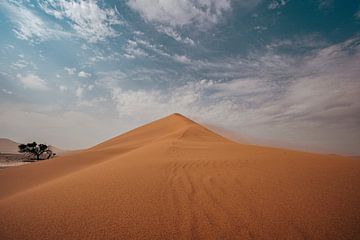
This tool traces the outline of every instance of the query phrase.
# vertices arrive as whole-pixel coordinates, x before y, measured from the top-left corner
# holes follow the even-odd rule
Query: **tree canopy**
[[[21,144],[18,146],[20,151],[18,152],[27,154],[28,156],[33,158],[34,159],[39,160],[44,159],[48,159],[53,156],[53,152],[51,150],[48,145],[44,144],[38,144],[35,142],[31,142],[33,143]]]

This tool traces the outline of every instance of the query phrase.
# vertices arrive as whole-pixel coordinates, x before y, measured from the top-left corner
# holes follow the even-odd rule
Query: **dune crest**
[[[179,114],[172,114],[99,144],[82,152],[39,163],[2,170],[0,176],[0,239],[7,239],[280,239],[355,239],[360,237],[360,212],[359,208],[360,190],[360,162],[350,158],[309,153],[235,143],[215,133]]]
[[[189,137],[196,141],[211,138],[221,140],[227,140],[219,135],[205,128],[193,121],[189,119],[178,113],[176,113],[168,116],[145,125],[130,131],[126,133],[99,144],[89,149],[92,150],[100,150],[105,149],[116,148],[121,147],[118,145],[126,145],[141,146],[155,141],[159,141],[169,139],[179,139]]]

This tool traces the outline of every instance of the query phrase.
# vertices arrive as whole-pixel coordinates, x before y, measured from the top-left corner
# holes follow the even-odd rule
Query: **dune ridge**
[[[360,212],[359,208],[360,190],[360,162],[350,158],[317,154],[235,143],[211,131],[179,114],[172,114],[97,145],[87,150],[48,161],[6,169],[0,172],[0,239],[7,239],[355,239],[360,238]]]

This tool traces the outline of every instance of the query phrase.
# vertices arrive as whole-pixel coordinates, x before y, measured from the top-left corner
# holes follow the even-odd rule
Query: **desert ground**
[[[1,153],[0,154],[0,170],[9,167],[18,166],[22,165],[27,164],[29,163],[25,157],[21,154],[20,154]]]
[[[8,167],[24,165],[30,163],[25,161],[27,160],[23,154],[19,154],[18,149],[18,145],[20,144],[16,142],[6,138],[0,138],[0,170],[1,170]]]
[[[49,160],[0,170],[0,239],[360,239],[360,161],[347,157],[311,153],[237,143],[227,139],[178,114],[174,114],[133,130],[89,149]]]
[[[20,143],[14,141],[6,138],[0,138],[0,170],[6,168],[10,167],[23,165],[28,164],[32,161],[30,158],[21,153],[19,153],[19,149],[18,147]],[[53,146],[50,145],[50,150],[52,150],[56,155],[57,156],[63,156],[77,152],[79,152],[82,150],[66,150]]]

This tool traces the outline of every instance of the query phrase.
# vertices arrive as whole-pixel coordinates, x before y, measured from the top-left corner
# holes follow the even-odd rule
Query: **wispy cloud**
[[[24,55],[20,54],[19,56],[18,54],[18,59],[10,65],[11,68],[15,70],[25,69],[28,68],[33,69],[33,70],[38,68],[36,64],[35,64],[31,61],[24,57]]]
[[[188,56],[168,53],[164,48],[163,50],[163,46],[156,45],[142,39],[135,39],[135,41],[131,40],[128,40],[128,43],[125,49],[125,53],[124,56],[128,58],[133,59],[137,57],[142,57],[152,55],[156,55],[167,58],[175,62],[181,63],[184,64],[188,64],[192,62],[192,61]],[[146,53],[143,49],[147,49]]]
[[[360,19],[360,9],[356,12],[355,17],[355,18]]]
[[[68,87],[64,85],[60,85],[59,88],[60,91],[62,92],[66,92],[68,89]]]
[[[18,78],[20,82],[23,86],[25,88],[36,90],[48,90],[49,88],[47,85],[46,81],[34,74],[28,74],[24,76],[21,74],[17,74],[17,78]]]
[[[81,37],[92,43],[104,40],[109,37],[114,37],[119,34],[114,30],[112,26],[122,24],[119,14],[116,8],[106,8],[100,7],[96,1],[79,0],[79,1],[72,0],[60,1],[46,0],[39,3],[41,7],[46,13],[55,17],[55,18],[67,20],[76,33]]]
[[[164,50],[163,47],[164,46],[159,46],[155,44],[153,44],[148,41],[141,39],[136,39],[136,44],[139,45],[140,45],[145,48],[158,55],[167,57],[171,57],[171,55]]]
[[[14,93],[12,91],[2,88],[2,92],[3,92],[9,95],[12,95]]]
[[[122,88],[117,81],[107,81],[107,85],[120,116],[127,116],[140,124],[173,112],[181,112],[202,121],[234,129],[241,129],[242,133],[254,138],[271,139],[284,145],[316,149],[330,150],[347,152],[352,146],[351,141],[355,141],[356,136],[347,130],[359,131],[360,107],[360,83],[358,79],[360,72],[359,68],[360,50],[358,46],[359,39],[355,38],[348,41],[323,48],[303,57],[294,58],[276,53],[272,49],[265,55],[252,56],[252,60],[229,60],[222,62],[194,63],[216,72],[222,70],[233,70],[229,76],[234,79],[230,81],[212,80],[201,80],[193,81],[166,88],[140,89],[135,90]],[[244,68],[248,68],[248,72],[240,73]],[[332,147],[326,149],[320,147],[325,145]],[[331,136],[339,139],[330,139]],[[239,68],[239,72],[234,71]]]
[[[230,0],[205,0],[199,1],[189,0],[179,1],[175,0],[161,1],[133,0],[129,0],[128,4],[130,8],[138,12],[145,20],[172,26],[182,26],[190,24],[199,24],[197,25],[207,26],[218,23],[223,16],[224,13],[231,10],[231,4]]]
[[[7,10],[7,13],[10,19],[14,24],[14,28],[13,30],[18,38],[24,40],[28,40],[33,42],[37,42],[52,39],[58,39],[71,36],[70,34],[64,31],[61,26],[51,23],[45,21],[31,10],[24,5],[20,3],[11,3],[7,1],[2,1],[0,4],[3,8]]]
[[[185,55],[179,55],[175,54],[173,57],[174,60],[180,62],[180,63],[189,64],[192,62],[190,58],[189,58]]]
[[[156,27],[157,31],[163,33],[177,41],[181,43],[187,44],[193,46],[195,46],[195,42],[189,37],[184,37],[177,31],[170,27],[165,26],[161,25],[160,25]]]
[[[274,40],[266,45],[267,50],[290,50],[296,48],[294,49],[305,50],[315,50],[317,49],[326,47],[328,44],[328,42],[318,34],[305,34],[307,35],[301,34],[303,35],[297,35],[293,36],[290,40],[289,38],[285,39],[280,39]]]
[[[19,60],[15,62],[12,64],[11,65],[12,68],[15,69],[20,69],[24,68],[28,66],[28,62],[22,59],[19,59]]]
[[[318,0],[319,8],[320,9],[326,9],[331,8],[334,4],[334,0]]]
[[[286,3],[290,0],[272,0],[270,4],[269,3],[268,8],[272,10],[277,9],[281,7],[286,5]]]
[[[63,69],[70,75],[74,75],[76,73],[77,69],[76,68],[66,67]]]
[[[83,87],[79,87],[75,90],[77,91],[75,92],[77,97],[80,98],[82,98],[84,92],[84,88]]]
[[[87,78],[93,75],[90,73],[88,73],[84,71],[80,71],[78,74],[79,77],[83,78]]]
[[[75,94],[77,98],[77,107],[93,107],[106,101],[106,98],[101,96],[97,97],[89,97],[89,92],[93,90],[95,86],[91,84],[88,85],[84,84],[79,86],[78,86],[75,91]]]
[[[149,55],[144,51],[144,50],[139,47],[137,42],[132,40],[128,40],[126,45],[125,50],[124,56],[129,59],[134,59],[138,57],[144,57]]]

